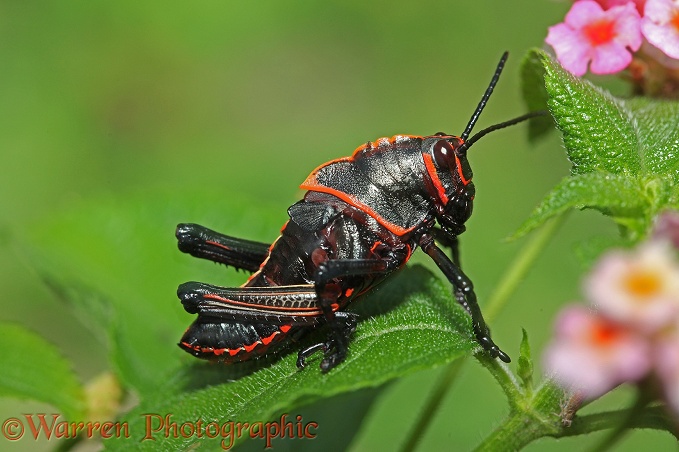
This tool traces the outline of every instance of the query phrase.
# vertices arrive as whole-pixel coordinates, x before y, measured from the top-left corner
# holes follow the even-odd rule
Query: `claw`
[[[498,348],[496,348],[497,357],[502,361],[506,363],[510,363],[511,362],[511,358],[508,355]]]
[[[343,361],[345,357],[336,352],[330,355],[325,357],[322,361],[320,365],[320,369],[325,373],[329,371]]]
[[[305,363],[306,358],[300,354],[298,354],[296,365],[299,370],[304,369],[306,366],[306,361]]]
[[[299,350],[296,364],[299,369],[303,369],[306,365],[306,359],[321,349],[325,354],[330,347],[329,343],[318,343],[303,349]]]
[[[502,361],[506,363],[511,363],[511,358],[496,345],[492,340],[488,334],[484,334],[486,335],[477,336],[478,341],[485,351],[489,353],[492,358],[498,358]]]

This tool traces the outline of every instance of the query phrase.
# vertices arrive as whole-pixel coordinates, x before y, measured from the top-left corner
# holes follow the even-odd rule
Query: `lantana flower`
[[[649,347],[642,337],[618,324],[596,314],[583,307],[572,305],[561,312],[556,323],[554,340],[547,349],[545,356],[545,366],[557,382],[574,392],[578,392],[586,399],[599,397],[623,382],[640,380],[650,369]]]
[[[640,15],[643,14],[644,6],[646,0],[594,0],[601,5],[603,9],[608,9],[615,6],[624,5],[627,3],[633,2],[635,5]]]
[[[598,74],[610,74],[618,72],[628,66],[632,60],[632,52],[638,50],[642,42],[640,27],[640,17],[634,3],[630,2],[605,10],[595,1],[586,0],[574,2],[563,23],[550,27],[546,42],[554,48],[558,59],[565,69],[577,76],[584,75],[589,64],[591,72]]]
[[[609,252],[601,258],[585,282],[584,289],[592,308],[572,306],[563,310],[556,322],[554,339],[545,352],[545,367],[561,385],[585,399],[594,399],[622,383],[654,383],[656,387],[650,387],[651,394],[662,394],[669,407],[679,416],[679,247],[676,239],[679,235],[679,212],[669,211],[658,216],[650,240],[631,250],[618,250]]]
[[[643,19],[641,21],[641,29],[645,38],[653,45],[661,50],[668,56],[672,58],[679,59],[679,2],[670,0],[648,0],[645,6]]]
[[[679,268],[676,263],[676,258],[669,242],[662,240],[648,242],[634,251],[613,251],[603,257],[587,279],[585,285],[585,292],[589,299],[602,314],[616,321],[648,333],[653,333],[673,323],[679,315]]]

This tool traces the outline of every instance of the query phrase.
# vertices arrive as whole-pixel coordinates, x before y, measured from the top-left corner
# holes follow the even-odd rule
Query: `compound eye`
[[[450,162],[454,155],[454,151],[450,143],[445,140],[438,140],[433,146],[433,157],[435,164],[441,168],[445,168],[450,166]]]

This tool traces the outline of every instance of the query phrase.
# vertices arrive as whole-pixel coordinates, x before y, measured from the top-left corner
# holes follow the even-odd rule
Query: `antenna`
[[[489,133],[506,127],[511,126],[535,117],[547,115],[549,111],[543,110],[536,111],[533,111],[507,121],[492,125],[478,132],[465,142],[458,148],[458,152],[464,152],[473,144],[481,138]]]
[[[484,108],[498,81],[508,56],[508,52],[505,50],[497,66],[489,85],[470,120],[461,136],[462,139],[466,141]]]

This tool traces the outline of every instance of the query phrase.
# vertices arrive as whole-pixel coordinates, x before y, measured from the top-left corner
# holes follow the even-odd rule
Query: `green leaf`
[[[548,96],[544,83],[544,70],[539,57],[536,53],[530,52],[523,59],[521,67],[521,86],[524,103],[529,111],[547,110],[548,106],[547,102]],[[541,137],[554,130],[554,121],[548,116],[534,118],[528,121],[528,135],[530,140],[534,140]]]
[[[85,400],[84,389],[76,376],[73,372],[70,364],[55,347],[34,333],[21,326],[5,323],[0,323],[0,349],[4,350],[0,356],[0,396],[5,396],[30,399],[50,404],[57,408],[71,421],[78,421],[85,419]],[[39,356],[39,359],[26,359],[27,355]]]
[[[382,392],[382,388],[369,388],[339,395],[321,400],[309,406],[294,411],[294,416],[286,416],[287,421],[297,422],[297,416],[301,416],[302,424],[313,422],[320,426],[315,432],[316,438],[279,437],[271,440],[270,444],[273,450],[280,451],[311,452],[321,450],[348,450],[354,438],[360,431],[366,416]],[[251,441],[246,441],[237,448],[237,452],[261,452],[267,445],[266,439],[257,438]],[[280,421],[280,416],[273,419]]]
[[[283,221],[272,216],[264,205],[258,214],[245,202],[229,202],[217,196],[173,196],[156,194],[147,198],[138,197],[123,201],[111,198],[83,204],[30,231],[16,248],[38,272],[53,291],[73,309],[75,316],[97,333],[108,350],[112,365],[118,377],[127,389],[134,389],[143,397],[157,389],[159,375],[170,374],[180,366],[185,354],[175,345],[193,317],[185,313],[176,295],[177,285],[188,280],[203,278],[208,281],[239,286],[245,278],[243,274],[182,254],[177,250],[174,232],[177,222],[194,221],[258,240],[273,240]],[[223,211],[229,212],[227,229]]]
[[[587,173],[573,176],[566,178],[552,190],[515,234],[515,237],[522,236],[546,222],[550,218],[559,215],[572,208],[596,208],[609,215],[615,216],[620,222],[631,221],[644,214],[646,203],[644,187],[632,179],[608,173]]]
[[[563,70],[559,64],[543,51],[533,50],[525,60],[524,95],[528,102],[539,102],[540,94],[528,98],[528,83],[534,83],[541,70],[544,74],[544,82],[534,89],[541,94],[544,85],[550,111],[562,135],[568,157],[572,164],[572,175],[553,190],[513,236],[518,237],[543,224],[546,220],[571,208],[594,208],[611,217],[621,226],[628,239],[635,241],[644,237],[658,211],[679,206],[679,193],[676,188],[679,174],[679,103],[638,98],[628,100],[618,99],[587,81],[575,77]]]
[[[533,381],[533,371],[534,371],[527,331],[522,328],[522,339],[520,347],[520,354],[518,362],[518,375],[521,379],[523,388],[528,391],[532,391]]]
[[[624,107],[623,103],[602,89],[585,80],[579,79],[563,70],[558,63],[545,55],[542,60],[545,68],[545,83],[549,96],[548,104],[558,127],[562,134],[569,158],[573,165],[572,174],[581,174],[596,171],[607,171],[614,174],[637,175],[641,169],[638,152],[639,130],[635,127],[633,117],[628,109]]]
[[[145,423],[144,413],[172,413],[177,422],[201,419],[205,422],[249,422],[273,419],[282,412],[294,413],[294,409],[315,400],[358,389],[378,386],[391,379],[445,363],[470,352],[478,347],[471,335],[470,319],[464,310],[452,301],[449,288],[421,266],[406,269],[359,302],[356,310],[365,320],[360,322],[351,344],[347,360],[327,374],[321,373],[318,367],[322,356],[314,356],[307,367],[301,371],[296,368],[296,347],[278,361],[230,383],[238,366],[186,366],[180,375],[170,382],[171,387],[200,389],[175,394],[164,387],[158,399],[144,403],[124,418],[130,422],[130,430],[141,438]],[[214,448],[220,441],[195,438],[166,438],[159,434],[155,441],[146,441],[140,444],[150,449],[182,449],[198,447]],[[113,440],[106,443],[110,450],[124,449],[130,444],[123,440]],[[201,387],[206,381],[212,381],[212,385]]]
[[[186,280],[197,280],[229,286],[240,285],[248,276],[177,252],[173,229],[178,222],[196,222],[233,235],[263,241],[272,241],[286,218],[285,211],[261,206],[255,210],[247,200],[239,203],[213,196],[191,197],[146,196],[125,201],[104,199],[92,204],[85,204],[32,231],[18,248],[65,302],[105,340],[115,373],[124,386],[137,392],[142,404],[124,419],[130,421],[130,431],[140,439],[144,433],[144,413],[172,414],[176,421],[264,421],[316,400],[364,388],[376,387],[390,380],[420,370],[440,365],[479,348],[473,337],[469,314],[453,300],[449,286],[420,266],[408,267],[351,306],[362,319],[352,340],[347,360],[326,375],[319,370],[320,353],[310,358],[308,367],[298,372],[295,353],[302,347],[325,339],[327,331],[322,329],[290,347],[289,353],[267,356],[258,360],[231,366],[211,365],[195,359],[178,348],[176,343],[195,316],[187,314],[176,297],[176,287]],[[150,448],[187,447],[199,439],[192,438],[160,438],[142,443]],[[129,439],[109,443],[112,448],[129,446]]]
[[[640,162],[643,172],[654,174],[667,175],[674,185],[679,182],[679,102],[661,101],[644,98],[633,98],[622,103],[631,113],[637,125],[640,155]]]

